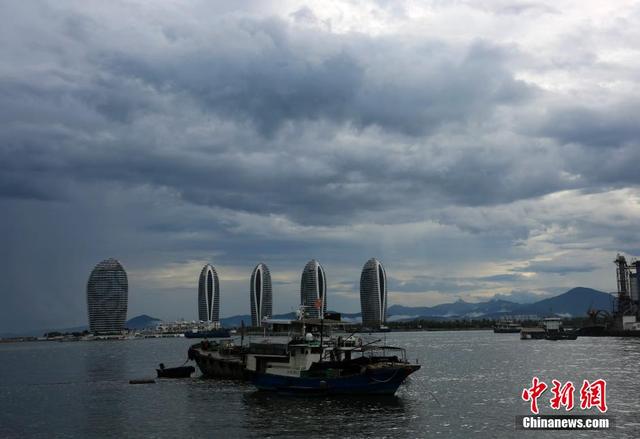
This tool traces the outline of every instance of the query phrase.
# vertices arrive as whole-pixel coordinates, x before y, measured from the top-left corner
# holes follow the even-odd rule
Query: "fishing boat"
[[[158,368],[156,369],[158,378],[188,378],[195,372],[195,368],[192,366],[182,366],[170,368],[166,368],[164,364],[160,363]]]
[[[522,327],[520,335],[522,340],[538,340],[545,339],[546,332],[544,328],[540,327]]]
[[[562,326],[562,319],[558,317],[549,317],[543,320],[541,324],[545,329],[545,339],[553,341],[566,340],[576,340],[578,335],[577,331],[572,330],[568,330]]]
[[[520,324],[509,321],[503,321],[505,322],[500,322],[496,324],[493,328],[494,333],[520,333],[522,328]]]
[[[249,378],[259,390],[301,394],[394,394],[407,377],[420,368],[420,364],[408,362],[404,348],[385,345],[380,339],[367,343],[354,334],[344,337],[325,336],[325,331],[336,325],[342,325],[342,322],[330,322],[324,319],[302,319],[290,321],[292,335],[288,342],[275,343],[269,340],[259,343],[251,343],[248,350],[245,367]]]
[[[549,317],[542,320],[538,326],[530,328],[526,327],[521,330],[521,340],[538,339],[544,339],[552,341],[569,340],[576,340],[578,336],[578,331],[566,329],[562,325],[562,319],[557,317]]]
[[[244,365],[245,365],[246,348],[234,344],[232,340],[225,340],[220,342],[205,340],[201,342],[193,345],[188,349],[188,358],[195,361],[204,378],[212,378],[235,379],[242,380],[247,378]]]

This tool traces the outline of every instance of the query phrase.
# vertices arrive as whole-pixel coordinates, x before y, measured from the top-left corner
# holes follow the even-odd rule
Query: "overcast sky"
[[[1,2],[0,11],[0,331],[86,325],[86,281],[94,265],[109,256],[121,260],[129,275],[129,317],[145,313],[165,319],[196,318],[197,277],[204,263],[213,263],[220,274],[222,316],[249,312],[249,274],[258,261],[268,264],[274,280],[274,310],[286,313],[298,304],[301,271],[308,260],[318,258],[327,272],[329,309],[359,312],[359,275],[369,257],[381,259],[389,276],[389,304],[430,305],[463,299],[472,302],[496,296],[525,302],[579,286],[615,291],[615,253],[640,256],[640,4],[635,1],[343,1],[279,1],[219,1]]]

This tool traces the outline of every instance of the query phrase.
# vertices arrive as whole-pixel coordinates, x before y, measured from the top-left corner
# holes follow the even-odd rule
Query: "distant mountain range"
[[[41,329],[29,330],[17,333],[0,333],[0,337],[10,338],[11,337],[36,336],[40,336],[50,332],[70,333],[77,332],[82,332],[89,329],[87,325],[72,327],[60,329]],[[162,320],[144,314],[135,317],[126,321],[125,326],[129,329],[142,329],[155,326],[162,322]]]
[[[493,319],[514,315],[543,317],[551,314],[555,314],[566,317],[576,317],[585,316],[589,308],[611,310],[615,297],[608,293],[588,288],[578,287],[557,296],[545,299],[529,304],[522,304],[505,300],[494,299],[486,302],[471,303],[460,300],[453,303],[439,305],[432,307],[409,307],[398,305],[391,306],[388,310],[388,317],[390,321],[411,320],[421,318],[456,319],[480,319],[484,318]]]
[[[507,316],[532,316],[543,317],[551,314],[555,314],[567,317],[576,317],[585,316],[589,308],[611,310],[615,298],[611,294],[589,288],[577,287],[557,296],[528,304],[523,304],[501,299],[494,299],[484,302],[472,303],[461,300],[452,303],[442,304],[431,307],[414,307],[395,305],[389,307],[387,313],[389,321],[402,321],[420,319],[432,319],[437,320],[452,319],[497,319]],[[246,326],[251,324],[251,315],[237,315],[221,319],[222,326],[229,327],[235,327],[240,326],[243,320]],[[342,313],[343,320],[356,322],[361,321],[361,313]],[[295,318],[295,313],[290,313],[274,315],[273,319],[290,319]]]
[[[130,319],[126,323],[126,327],[129,329],[143,329],[152,327],[156,326],[162,322],[162,320],[143,314]]]
[[[413,307],[398,305],[389,306],[387,314],[389,321],[404,321],[420,319],[442,320],[465,319],[497,319],[507,316],[532,316],[543,317],[551,314],[555,314],[567,317],[576,317],[585,316],[590,308],[610,311],[616,298],[611,294],[589,288],[577,287],[557,296],[545,299],[529,304],[523,304],[501,299],[494,299],[484,302],[472,303],[461,300],[452,303],[442,304],[431,307]],[[126,321],[126,327],[130,329],[141,329],[156,326],[162,320],[143,314]],[[251,316],[247,314],[233,316],[221,319],[222,327],[240,327],[242,320],[247,326],[251,324]],[[33,335],[38,336],[53,330],[34,330],[16,334],[0,334],[3,337]],[[343,313],[342,318],[346,321],[357,322],[361,321],[361,313]],[[273,315],[273,319],[295,319],[295,312]],[[56,330],[60,332],[80,332],[87,329],[87,326],[76,327]]]

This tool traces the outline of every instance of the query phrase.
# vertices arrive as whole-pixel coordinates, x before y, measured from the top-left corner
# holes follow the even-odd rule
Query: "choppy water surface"
[[[129,385],[129,379],[155,376],[155,365],[162,361],[169,366],[182,364],[191,341],[183,339],[157,339],[122,341],[61,343],[47,342],[0,345],[0,437],[18,438],[27,437],[205,437],[224,438],[247,437],[391,437],[395,438],[452,437],[640,437],[640,339],[590,338],[562,342],[520,341],[518,334],[496,334],[487,331],[388,333],[386,342],[406,347],[411,358],[418,358],[423,367],[402,386],[395,397],[327,397],[315,398],[287,397],[257,392],[248,384],[194,378],[186,380],[160,380],[154,385]],[[523,387],[529,385],[533,374],[550,384],[552,379],[573,381],[578,388],[583,379],[607,379],[609,414],[615,417],[616,427],[612,431],[582,432],[514,431],[514,416],[528,414],[528,405],[519,399]],[[549,391],[540,400],[541,406],[548,406]],[[574,414],[584,414],[575,408]]]

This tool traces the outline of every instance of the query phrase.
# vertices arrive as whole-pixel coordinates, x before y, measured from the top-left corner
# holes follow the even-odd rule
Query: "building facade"
[[[199,277],[198,288],[198,310],[199,320],[210,323],[219,324],[220,291],[218,274],[212,265],[208,264],[203,267]]]
[[[89,324],[90,331],[95,334],[116,334],[122,332],[125,328],[128,303],[128,280],[126,272],[120,262],[115,259],[111,258],[98,263],[91,273],[87,285],[87,297]]]
[[[317,260],[313,259],[307,263],[303,271],[301,279],[301,305],[305,306],[305,311],[308,317],[315,318],[319,318],[326,313],[327,307],[326,293],[327,291],[326,276],[323,268]]]
[[[386,271],[380,262],[377,259],[373,258],[366,262],[361,273],[360,286],[360,293],[362,320],[363,326],[370,328],[378,328],[386,323],[387,295],[387,286]]]
[[[270,272],[267,266],[260,262],[254,269],[251,276],[250,295],[252,327],[256,327],[260,326],[263,319],[272,317],[272,286]]]

